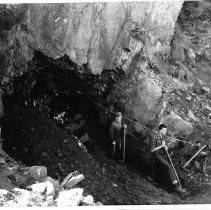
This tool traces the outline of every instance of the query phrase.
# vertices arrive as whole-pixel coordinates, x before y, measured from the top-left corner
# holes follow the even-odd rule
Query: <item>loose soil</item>
[[[103,128],[90,118],[84,118],[87,122],[87,130],[91,144],[87,145],[88,152],[85,147],[79,146],[78,138],[65,131],[63,127],[50,118],[49,114],[39,107],[28,107],[18,103],[16,99],[4,98],[5,108],[5,116],[1,121],[2,131],[2,135],[5,140],[3,144],[3,149],[12,157],[28,166],[37,165],[43,165],[47,167],[48,171],[48,175],[61,181],[71,172],[77,170],[85,175],[85,179],[78,185],[84,189],[85,195],[92,194],[96,202],[99,201],[106,205],[130,205],[153,204],[161,204],[210,203],[211,189],[208,181],[205,185],[195,185],[195,181],[190,179],[188,189],[192,189],[189,197],[183,198],[180,197],[170,189],[166,189],[160,184],[150,182],[146,179],[146,175],[142,165],[132,164],[132,160],[127,160],[125,165],[120,165],[111,159],[107,153],[107,142],[110,141],[106,131]],[[14,185],[9,183],[6,171],[2,170],[0,174],[1,178],[0,187],[6,189],[11,189]]]

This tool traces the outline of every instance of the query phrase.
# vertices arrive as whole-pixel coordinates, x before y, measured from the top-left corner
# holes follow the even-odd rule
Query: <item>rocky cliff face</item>
[[[197,81],[202,84],[206,84],[207,86],[211,86],[211,80],[210,82],[211,74],[210,68],[211,42],[211,5],[210,1],[196,1],[192,2],[190,1],[185,2],[179,15],[177,23],[175,28],[175,32],[172,44],[172,55],[175,60],[179,63],[177,70],[175,72],[180,79],[181,80]]]
[[[210,3],[188,2],[155,2],[114,3],[86,3],[64,4],[32,4],[10,5],[1,5],[0,16],[1,16],[0,41],[1,52],[0,57],[1,67],[1,87],[6,91],[13,90],[10,86],[11,78],[20,75],[27,70],[37,49],[50,58],[57,59],[66,55],[80,66],[86,66],[86,70],[94,74],[101,73],[103,69],[122,69],[127,75],[123,80],[114,81],[115,85],[107,101],[114,109],[118,109],[147,125],[154,127],[172,112],[172,108],[176,115],[183,116],[174,106],[169,109],[169,97],[174,90],[187,90],[192,82],[199,81],[200,75],[207,81],[208,69],[205,75],[200,67],[202,61],[204,65],[209,65],[209,47],[204,47],[202,40],[208,43],[209,35],[203,39],[202,34],[209,34],[209,18],[207,19],[209,12],[204,5]],[[202,59],[196,56],[196,52],[190,47],[184,38],[187,33],[197,33],[192,43],[199,52],[206,52],[207,56]],[[196,25],[205,27],[199,35],[196,31]],[[194,45],[196,40],[200,40],[201,48]],[[194,78],[193,74],[198,69],[198,76]],[[192,27],[190,23],[192,19],[196,20]],[[195,11],[193,13],[187,11]]]
[[[32,4],[10,5],[1,5],[0,15],[1,19],[0,38],[1,55],[0,56],[2,84],[7,84],[9,78],[26,70],[28,61],[32,58],[35,50],[39,50],[49,57],[56,58],[60,57],[66,54],[73,60],[80,65],[87,64],[90,69],[93,73],[100,73],[103,68],[113,68],[118,65],[122,65],[128,56],[127,49],[131,49],[129,57],[133,57],[141,49],[142,43],[137,42],[131,35],[131,31],[135,30],[138,25],[148,36],[148,46],[147,51],[148,57],[152,59],[158,53],[168,53],[170,49],[170,42],[174,33],[174,25],[183,3],[182,1],[178,2],[153,2],[118,3],[85,3],[63,4]],[[126,70],[129,64],[125,64]]]

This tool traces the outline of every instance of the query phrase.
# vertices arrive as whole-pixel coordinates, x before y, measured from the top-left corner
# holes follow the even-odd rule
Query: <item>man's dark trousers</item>
[[[177,180],[176,175],[175,175],[171,165],[168,162],[163,156],[161,152],[160,151],[156,151],[153,153],[153,157],[156,163],[160,164],[164,167],[168,174],[170,178],[172,183],[173,183],[173,181]],[[156,168],[154,166],[153,168],[153,172],[152,172],[154,176]]]

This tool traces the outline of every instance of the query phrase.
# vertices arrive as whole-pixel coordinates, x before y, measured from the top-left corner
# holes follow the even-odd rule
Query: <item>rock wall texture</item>
[[[106,68],[118,72],[122,72],[126,76],[122,79],[113,79],[114,85],[106,100],[113,111],[120,110],[130,118],[138,120],[143,124],[155,128],[166,116],[170,116],[168,122],[173,133],[178,127],[178,121],[188,120],[187,114],[191,111],[181,108],[182,100],[189,88],[197,83],[201,86],[195,91],[189,90],[193,97],[203,89],[209,94],[210,89],[203,86],[210,85],[210,21],[211,14],[209,1],[193,1],[189,2],[177,1],[171,2],[148,1],[142,2],[113,3],[115,2],[60,4],[34,4],[0,5],[0,75],[1,87],[5,91],[10,91],[11,78],[19,75],[28,70],[29,66],[33,65],[32,59],[38,50],[43,54],[53,59],[63,58],[65,55],[84,69],[96,74],[101,74]],[[178,130],[177,136],[188,136],[193,130],[190,124],[185,123],[189,129],[188,134]],[[176,115],[170,115],[173,110]],[[142,130],[137,125],[136,130]],[[191,101],[187,95],[187,102]],[[34,69],[38,68],[35,63]]]
[[[211,7],[211,1],[188,1],[183,4],[182,10],[180,12],[177,23],[175,28],[175,32],[172,44],[172,55],[174,59],[181,63],[179,67],[175,73],[180,77],[180,79],[188,78],[192,80],[194,79],[199,81],[199,83],[203,83],[208,86],[211,86],[211,73],[210,69],[211,65]]]
[[[140,50],[140,46],[131,34],[131,31],[135,30],[137,26],[148,35],[148,46],[147,51],[148,57],[152,59],[158,52],[167,53],[170,49],[170,42],[174,33],[174,25],[184,1],[172,2],[155,2],[149,1],[147,2],[136,2],[118,3],[112,2],[57,4],[36,4],[0,5],[0,49],[1,81],[2,85],[7,84],[9,78],[26,70],[28,61],[32,58],[35,50],[39,50],[49,57],[56,58],[60,57],[66,54],[79,65],[87,64],[93,73],[100,73],[103,68],[112,68],[116,66],[124,64],[124,57],[128,56],[127,52],[124,48],[131,50],[130,57]],[[126,70],[129,64],[128,63],[125,67]]]

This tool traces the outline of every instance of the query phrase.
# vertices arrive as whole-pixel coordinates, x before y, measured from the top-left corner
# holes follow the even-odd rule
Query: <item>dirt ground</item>
[[[85,195],[91,194],[96,201],[100,201],[105,205],[128,205],[157,204],[206,204],[210,203],[211,189],[210,182],[196,184],[194,179],[185,180],[186,186],[190,192],[190,196],[183,198],[179,196],[170,189],[165,189],[161,184],[149,182],[146,177],[144,170],[141,165],[133,165],[131,161],[127,160],[125,165],[120,165],[109,157],[106,150],[106,143],[109,139],[105,130],[90,119],[86,119],[88,124],[87,131],[92,142],[91,146],[87,144],[88,152],[84,146],[79,146],[78,139],[63,129],[63,127],[50,118],[43,110],[36,107],[28,107],[20,106],[12,100],[6,100],[5,116],[1,121],[2,131],[2,135],[5,140],[3,144],[3,149],[12,157],[28,166],[37,165],[43,165],[47,167],[48,171],[48,175],[61,181],[71,172],[77,170],[85,175],[85,179],[78,185],[84,189]],[[1,175],[0,187],[6,189],[10,189],[15,185],[8,180],[8,173],[1,168]],[[203,175],[199,173],[198,175],[203,179]],[[21,185],[17,181],[16,185]],[[185,175],[185,179],[189,176]]]

